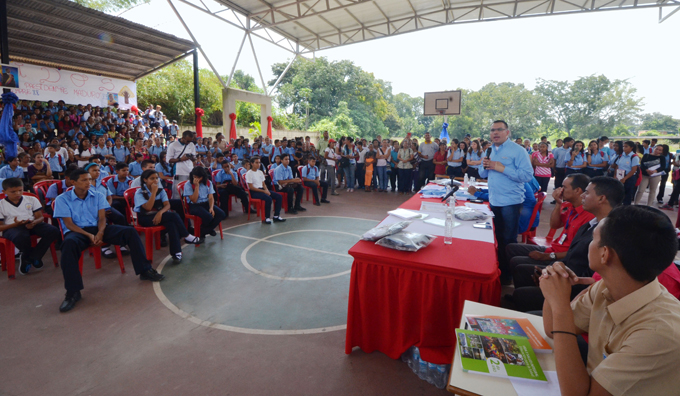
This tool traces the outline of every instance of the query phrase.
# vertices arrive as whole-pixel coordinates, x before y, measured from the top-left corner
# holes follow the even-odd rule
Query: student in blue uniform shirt
[[[216,188],[219,193],[220,199],[220,205],[225,214],[228,218],[228,206],[231,195],[235,195],[241,202],[245,213],[249,206],[249,200],[247,192],[241,187],[239,182],[236,168],[233,167],[233,164],[227,161],[223,161],[221,164],[222,169],[215,175]]]
[[[0,178],[8,179],[9,178],[15,178],[24,179],[24,172],[23,168],[19,166],[19,161],[17,157],[6,157],[7,166],[3,167],[0,171]]]
[[[587,160],[588,165],[585,173],[590,177],[603,176],[606,169],[608,165],[609,157],[607,153],[599,148],[599,144],[597,140],[591,140],[588,145]]]
[[[274,142],[274,146],[271,151],[271,155],[270,158],[273,160],[277,155],[280,156],[284,154],[284,149],[285,148],[281,147],[281,143],[280,140],[276,139]]]
[[[126,162],[128,157],[130,153],[129,149],[123,146],[122,141],[120,138],[116,138],[114,147],[112,147],[112,152],[117,162]]]
[[[328,183],[324,181],[320,181],[319,170],[316,166],[316,159],[310,156],[307,160],[307,164],[302,168],[301,175],[304,185],[312,189],[314,200],[314,205],[320,206],[320,203],[330,203],[327,199]],[[319,199],[319,188],[322,192],[321,199]]]
[[[126,209],[126,203],[124,197],[124,193],[128,188],[133,179],[133,178],[128,175],[128,165],[121,162],[116,165],[116,176],[107,181],[107,186],[111,193],[112,198],[112,202],[111,206],[118,210],[119,212],[124,213]]]
[[[252,148],[250,151],[250,157],[256,156],[260,156],[260,158],[263,154],[262,150],[259,148],[259,144],[257,143],[253,143]]]
[[[172,167],[166,160],[167,152],[163,151],[159,156],[159,162],[155,165],[155,169],[158,173],[160,178],[163,182],[163,186],[166,188],[172,185]]]
[[[246,156],[247,150],[246,148],[242,147],[242,142],[239,138],[234,142],[234,146],[231,151],[232,154],[236,154],[239,160],[242,161],[244,160]]]
[[[274,170],[274,180],[272,180],[272,184],[276,186],[277,192],[283,192],[287,194],[287,204],[288,212],[292,214],[296,214],[300,211],[306,211],[306,209],[301,206],[301,202],[303,190],[301,179],[295,178],[294,179],[292,170],[290,166],[290,158],[288,154],[283,154],[281,165]],[[293,195],[295,195],[295,200],[293,204]]]
[[[165,278],[151,267],[151,262],[147,260],[143,244],[134,228],[106,224],[105,210],[109,207],[105,197],[90,189],[91,182],[89,173],[83,169],[76,169],[70,174],[74,181],[74,189],[63,194],[56,199],[54,217],[60,220],[64,234],[64,238],[61,248],[61,266],[65,282],[66,296],[59,309],[62,313],[71,310],[80,299],[83,286],[82,276],[79,269],[79,260],[83,251],[92,245],[99,246],[105,243],[123,246],[129,246],[135,274],[139,275],[141,280],[160,281]]]
[[[459,141],[456,139],[452,139],[450,146],[448,150],[447,163],[447,175],[457,177],[463,177],[462,166],[462,162],[465,156],[464,152],[458,147]]]
[[[160,154],[165,150],[161,143],[161,142],[160,138],[154,138],[154,145],[150,146],[148,150],[149,155],[156,155],[160,157]]]
[[[566,175],[577,173],[584,173],[584,169],[587,167],[586,154],[585,156],[584,143],[581,141],[576,141],[573,146],[572,150],[567,156],[567,162]]]
[[[84,169],[91,175],[91,189],[96,192],[100,193],[106,197],[108,204],[111,205],[112,200],[110,192],[107,187],[102,184],[100,180],[98,183],[97,179],[100,178],[100,166],[94,163],[89,163]],[[106,209],[106,216],[109,224],[113,224],[125,226],[129,225],[125,215],[114,208],[112,207]],[[102,249],[104,256],[108,258],[115,258],[115,251],[107,247]],[[121,246],[121,252],[128,250]]]
[[[48,189],[45,195],[45,199],[46,203],[45,209],[48,214],[52,215],[52,201],[64,192],[70,187],[74,185],[73,184],[70,178],[70,174],[76,169],[78,169],[76,164],[72,164],[64,171],[64,179],[57,183],[52,184]]]
[[[48,162],[53,173],[53,177],[57,178],[61,178],[63,174],[66,165],[66,160],[61,155],[57,153],[59,149],[58,145],[54,144],[50,144],[48,147],[48,152],[45,158]]]
[[[198,139],[196,145],[195,144],[197,154],[206,154],[208,151],[208,147],[206,146],[207,140],[208,139],[204,139],[202,140]]]
[[[136,153],[135,156],[135,161],[130,163],[129,166],[129,172],[130,176],[137,177],[141,175],[143,171],[142,167],[142,163],[144,156],[140,153]]]
[[[106,137],[102,136],[98,138],[98,143],[97,145],[93,147],[95,154],[100,155],[105,158],[107,158],[113,156],[113,154],[111,148],[107,147],[106,144]]]
[[[134,198],[134,212],[138,213],[137,218],[139,225],[145,227],[164,226],[168,236],[169,242],[169,249],[174,262],[180,262],[182,259],[181,238],[186,242],[192,244],[199,244],[204,242],[204,241],[190,234],[185,227],[182,218],[175,212],[171,211],[171,206],[166,191],[162,188],[158,174],[155,170],[145,170],[140,177],[141,179],[141,186],[136,192]]]
[[[214,198],[215,190],[206,169],[202,167],[196,167],[191,171],[189,181],[185,184],[183,195],[187,201],[190,214],[200,217],[202,221],[200,233],[201,238],[208,234],[212,236],[216,235],[215,229],[226,216],[222,210],[214,205]]]
[[[640,163],[640,158],[635,153],[636,144],[632,141],[626,141],[623,145],[623,152],[612,167],[614,170],[614,176],[624,184],[625,195],[624,196],[623,205],[630,205],[634,196],[636,190],[637,174]]]
[[[281,155],[276,155],[273,159],[273,160],[270,166],[270,169],[275,169],[279,166],[281,165]]]

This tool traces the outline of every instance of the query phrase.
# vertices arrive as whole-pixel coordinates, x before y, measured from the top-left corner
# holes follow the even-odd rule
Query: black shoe
[[[21,275],[26,275],[29,271],[31,267],[31,265],[30,261],[24,258],[23,255],[21,255],[17,258],[19,262],[18,271]]]
[[[298,211],[294,209],[290,209],[286,212],[289,214],[296,215],[298,214]]]
[[[37,270],[39,270],[43,269],[44,265],[42,261],[43,260],[33,260],[32,263],[32,267]]]
[[[128,248],[124,246],[120,246],[121,254],[125,256],[130,255],[130,252]],[[115,246],[113,250],[115,253]]]
[[[298,211],[305,211],[308,210],[300,206],[296,206],[294,209]]]
[[[314,202],[313,205],[317,206],[321,206],[322,205],[318,202]]]
[[[216,232],[214,229],[210,231],[209,234],[209,235],[214,236],[216,236]]]
[[[77,302],[81,299],[81,295],[80,291],[76,291],[78,292],[73,293],[73,295],[69,296],[68,292],[65,299],[62,303],[59,308],[59,311],[63,313],[69,311],[74,308]]]
[[[173,255],[172,254],[172,259],[175,264],[177,264],[181,263],[182,259],[182,253],[180,252],[181,253],[177,253]]]
[[[160,246],[163,247],[167,247],[168,245],[167,235],[163,235],[162,237],[161,235]]]
[[[549,203],[552,205],[556,204],[556,201],[554,200]]]
[[[287,220],[285,219],[284,219],[279,216],[275,216],[273,219],[274,222],[284,222]]]
[[[106,248],[102,248],[102,256],[108,259],[112,259],[117,257],[117,255],[115,251],[115,248],[107,247]]]
[[[161,281],[165,278],[165,276],[161,274],[160,274],[154,269],[152,268],[145,271],[140,274],[140,280],[147,280],[156,282]]]
[[[323,199],[319,202],[324,203],[329,203],[331,202],[325,199]]]

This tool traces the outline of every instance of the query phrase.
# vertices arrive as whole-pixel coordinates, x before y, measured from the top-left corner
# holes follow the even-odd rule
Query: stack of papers
[[[481,204],[469,203],[469,202],[464,205],[467,207],[476,210],[483,213],[488,216],[493,217],[494,217],[494,215],[490,208],[485,204]]]
[[[427,217],[427,215],[419,212],[400,208],[400,209],[393,210],[388,212],[388,214],[404,219],[408,220],[411,219],[422,218],[420,219]]]

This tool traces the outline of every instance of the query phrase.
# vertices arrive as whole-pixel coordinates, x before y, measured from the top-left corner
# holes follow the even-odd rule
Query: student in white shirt
[[[257,156],[250,158],[251,169],[246,174],[246,182],[249,189],[251,198],[264,201],[265,213],[265,217],[263,221],[267,224],[272,224],[271,213],[271,209],[272,201],[274,201],[275,207],[274,216],[273,220],[277,222],[282,222],[286,220],[282,218],[281,219],[280,214],[282,203],[282,196],[278,193],[269,191],[269,190],[265,184],[265,175],[260,169],[260,158]]]
[[[363,140],[357,140],[356,146],[359,156],[356,167],[356,179],[359,185],[357,189],[364,189],[364,183],[363,183],[365,175],[365,155],[369,151],[364,145]]]
[[[168,162],[175,167],[174,186],[178,185],[182,181],[189,180],[189,176],[194,167],[194,162],[196,155],[196,149],[194,144],[195,136],[195,132],[187,130],[182,134],[182,138],[168,145],[167,154]],[[180,197],[176,188],[173,188],[172,199],[179,199]]]
[[[391,150],[388,144],[388,140],[382,140],[381,145],[378,149],[376,154],[377,162],[376,167],[378,179],[378,192],[387,192],[388,176],[387,174],[388,164],[391,158]]]
[[[331,190],[331,195],[340,195],[335,191],[336,185],[336,181],[335,170],[336,160],[339,156],[336,154],[335,147],[336,141],[333,139],[328,139],[328,147],[324,151],[324,156],[326,163],[325,169],[326,171],[327,182]]]

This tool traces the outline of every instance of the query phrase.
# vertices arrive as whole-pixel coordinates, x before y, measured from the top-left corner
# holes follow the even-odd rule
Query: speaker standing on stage
[[[489,200],[494,216],[495,233],[498,244],[498,256],[503,279],[509,279],[510,276],[505,258],[505,247],[510,243],[516,243],[520,213],[524,199],[524,183],[530,182],[533,177],[533,170],[529,156],[523,147],[509,140],[510,133],[506,121],[495,121],[490,131],[490,139],[493,145],[486,151],[483,163],[483,168],[479,172],[481,177],[488,179],[489,191]]]

